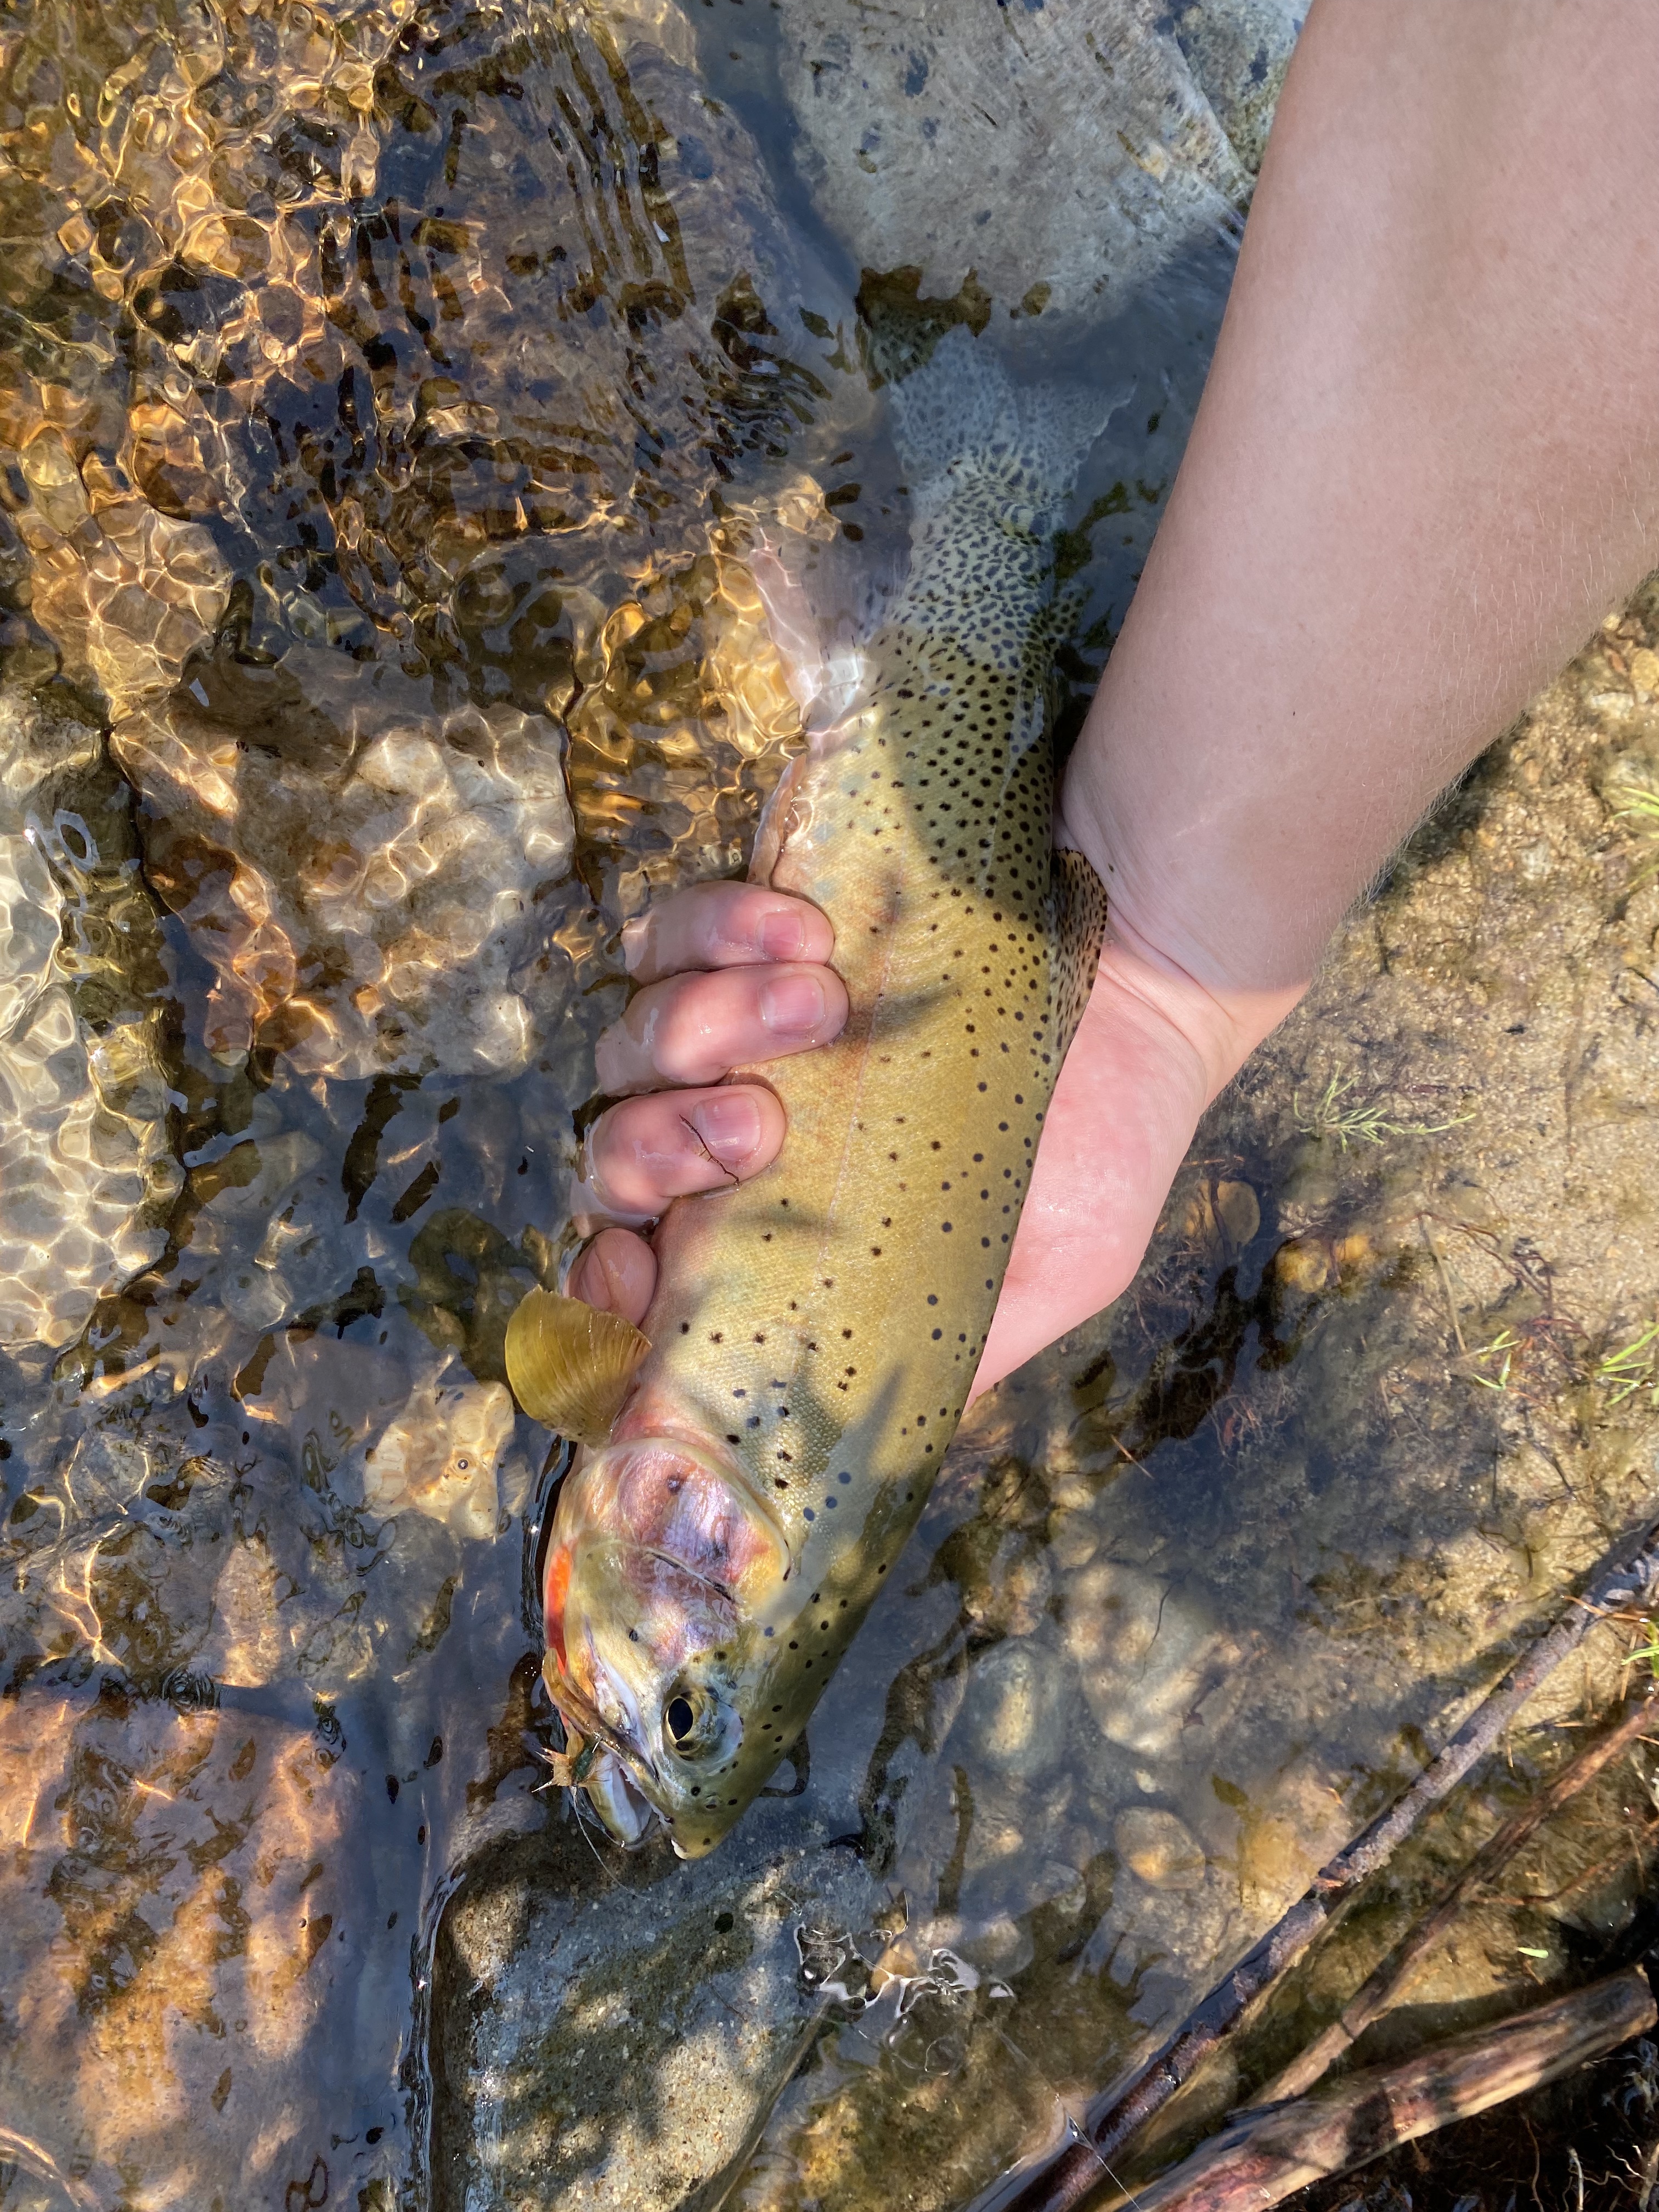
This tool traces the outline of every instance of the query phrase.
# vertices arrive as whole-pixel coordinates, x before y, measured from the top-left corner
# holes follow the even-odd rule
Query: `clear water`
[[[1496,1038],[1505,1003],[1449,914],[1457,822],[1389,891],[1405,951],[1379,963],[1364,925],[1324,1000],[1201,1133],[1142,1279],[1116,1310],[999,1391],[964,1433],[908,1560],[817,1713],[805,1755],[709,1863],[619,1853],[537,1780],[553,1726],[538,1679],[536,1544],[560,1455],[504,1391],[501,1334],[515,1298],[557,1269],[596,1036],[623,1003],[617,930],[657,889],[735,870],[793,732],[742,554],[750,518],[779,514],[819,544],[824,586],[855,612],[904,558],[906,518],[871,344],[967,318],[1032,378],[1105,364],[1134,393],[1092,455],[1059,557],[1069,596],[1054,712],[1065,743],[1126,607],[1198,397],[1289,12],[1245,4],[1113,16],[1111,98],[1141,137],[1107,131],[1093,29],[1058,3],[1006,13],[1038,97],[1058,55],[1081,87],[1052,173],[1098,183],[1020,259],[1040,211],[986,170],[961,84],[924,43],[858,61],[859,19],[802,9],[87,8],[43,0],[6,27],[0,99],[5,981],[0,1186],[5,1583],[0,1593],[0,2205],[958,2205],[1133,2062],[1381,1802],[1651,1474],[1650,1407],[1552,1370],[1534,1395],[1583,1400],[1554,1456],[1474,1382],[1486,1336],[1541,1310],[1517,1251],[1555,1225],[1554,1282],[1604,1274],[1578,1305],[1584,1342],[1632,1322],[1654,1285],[1582,1225],[1641,1202],[1642,1170],[1608,1153],[1590,1200],[1555,1170],[1522,1232],[1490,1194],[1525,1150],[1511,1132],[1413,1135],[1487,1080],[1487,1030],[1430,1066],[1416,1048],[1459,991]],[[1540,784],[1593,794],[1609,744],[1645,759],[1640,693],[1600,670],[1632,712],[1493,791],[1500,854],[1532,850]],[[1385,1146],[1322,1128],[1312,1103],[1357,1066],[1395,1126]],[[909,219],[951,282],[914,281],[894,240]],[[862,66],[881,127],[849,139],[842,92]],[[950,264],[955,219],[973,228],[997,288]],[[1451,1253],[1454,1346],[1423,1210]],[[1542,981],[1516,1000],[1545,1026],[1564,1015]]]

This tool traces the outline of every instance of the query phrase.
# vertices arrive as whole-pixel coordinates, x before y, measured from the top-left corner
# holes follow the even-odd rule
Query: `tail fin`
[[[938,341],[926,363],[890,387],[896,444],[919,511],[939,504],[966,472],[1018,477],[1042,509],[1054,511],[1048,527],[1058,526],[1058,509],[1069,494],[1085,456],[1114,411],[1130,398],[1132,386],[1107,392],[1079,385],[1051,384],[1018,388],[992,348],[959,325]]]

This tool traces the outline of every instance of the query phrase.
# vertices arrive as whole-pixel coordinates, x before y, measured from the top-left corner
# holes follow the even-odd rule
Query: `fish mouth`
[[[591,1806],[611,1837],[626,1849],[634,1849],[644,1841],[658,1816],[656,1809],[637,1786],[628,1759],[617,1752],[607,1750],[599,1753],[584,1784]]]

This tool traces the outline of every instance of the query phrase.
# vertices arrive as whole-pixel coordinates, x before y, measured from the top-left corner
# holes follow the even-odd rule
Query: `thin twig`
[[[1431,1911],[1417,1923],[1376,1967],[1339,2015],[1304,2051],[1248,2100],[1248,2110],[1303,2095],[1318,2081],[1387,2008],[1427,1953],[1454,1923],[1471,1892],[1486,1882],[1527,1843],[1541,1825],[1632,1744],[1649,1716],[1649,1699],[1642,1696],[1623,1705],[1606,1733],[1581,1749],[1553,1780],[1498,1830],[1474,1856]]]
[[[1436,1244],[1425,1216],[1419,1212],[1419,1226],[1438,1272],[1446,1300],[1452,1328],[1460,1355],[1467,1356],[1468,1348],[1461,1327],[1448,1267]]]
[[[1501,1679],[1400,1799],[1316,1875],[1310,1889],[1189,2015],[1176,2033],[1121,2087],[1103,2095],[1087,2112],[1082,2134],[1028,2175],[1011,2195],[1000,2183],[984,2198],[1000,2212],[1072,2212],[1101,2185],[1103,2165],[1167,2103],[1207,2055],[1236,2030],[1242,2018],[1285,1978],[1339,1908],[1363,1882],[1386,1864],[1428,1809],[1443,1800],[1493,1746],[1539,1686],[1583,1641],[1603,1613],[1647,1603],[1649,1592],[1659,1581],[1659,1521],[1626,1537],[1605,1556],[1580,1594]]]

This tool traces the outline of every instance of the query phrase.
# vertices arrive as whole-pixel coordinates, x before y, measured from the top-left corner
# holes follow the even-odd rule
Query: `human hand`
[[[826,916],[808,903],[756,884],[715,881],[675,893],[623,928],[626,968],[642,988],[599,1042],[595,1060],[600,1091],[624,1096],[598,1119],[588,1136],[583,1210],[642,1225],[661,1215],[672,1200],[750,1178],[775,1159],[785,1136],[784,1109],[765,1085],[722,1083],[727,1072],[825,1043],[838,1035],[848,1016],[847,991],[828,963],[834,936]],[[604,1227],[580,1257],[566,1285],[570,1294],[639,1324],[655,1290],[656,1262],[648,1242],[628,1227]]]
[[[1300,993],[1212,993],[1142,941],[1120,919],[1111,921],[1091,1000],[1065,1060],[1048,1112],[1008,1269],[973,1388],[975,1395],[1116,1299],[1133,1280],[1202,1113]]]
[[[846,1019],[846,993],[826,963],[832,946],[829,921],[811,906],[756,886],[717,883],[672,896],[629,929],[623,946],[631,973],[649,983],[599,1045],[599,1075],[605,1090],[641,1089],[601,1117],[591,1139],[591,1190],[602,1211],[651,1218],[674,1197],[745,1179],[771,1162],[784,1139],[782,1107],[763,1085],[649,1091],[651,1083],[708,1083],[729,1068],[830,1041]],[[1054,1092],[1001,1297],[974,1388],[981,1392],[1055,1338],[1113,1301],[1131,1281],[1201,1111],[1284,1009],[1224,1002],[1120,931],[1105,949],[1094,991]],[[656,1262],[648,1242],[629,1228],[606,1227],[587,1248],[568,1279],[571,1294],[640,1323],[655,1291]],[[818,1018],[791,1033],[765,1023],[760,999],[775,984],[807,975],[824,994]]]

